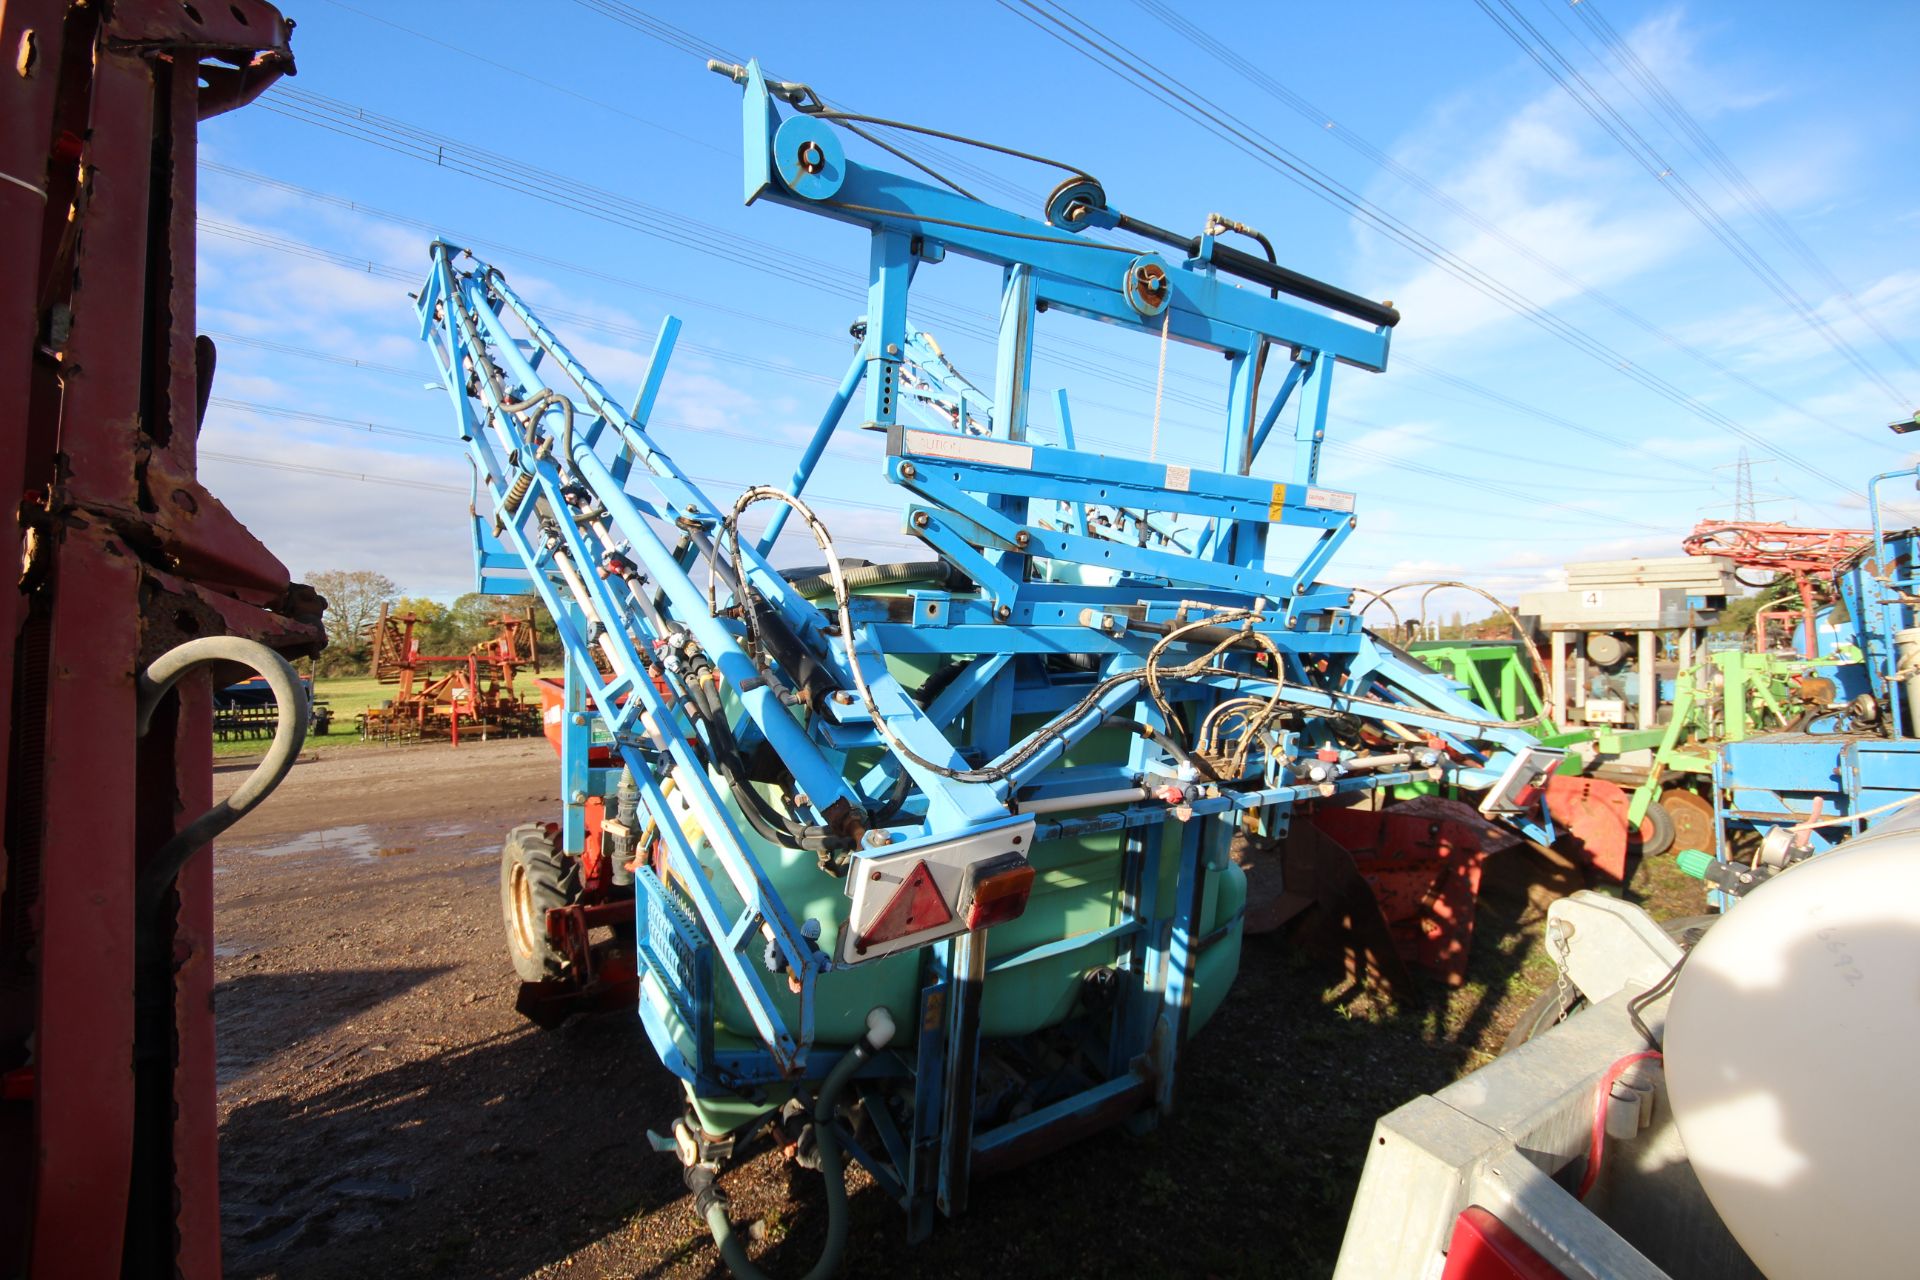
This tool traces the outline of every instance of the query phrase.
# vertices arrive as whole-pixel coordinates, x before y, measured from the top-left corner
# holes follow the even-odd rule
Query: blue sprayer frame
[[[1886,481],[1904,479],[1920,482],[1920,467],[1873,475],[1865,489],[1874,538],[1869,548],[1841,569],[1836,579],[1845,620],[1831,607],[1823,611],[1814,628],[1824,656],[1848,645],[1858,656],[1822,671],[1835,682],[1843,699],[1870,693],[1880,713],[1870,726],[1856,728],[1845,714],[1817,717],[1801,732],[1770,733],[1720,745],[1715,754],[1716,856],[1722,865],[1744,860],[1734,846],[1736,836],[1791,829],[1802,856],[1830,849],[1920,798],[1920,741],[1901,687],[1911,673],[1903,674],[1895,637],[1918,621],[1912,600],[1920,597],[1920,531],[1886,529],[1881,492]],[[1715,904],[1730,907],[1732,898],[1716,890]]]
[[[1355,497],[1319,483],[1334,369],[1384,370],[1395,313],[1274,267],[1251,289],[1221,269],[1234,253],[1204,233],[1171,257],[1082,233],[1089,228],[1167,234],[1107,209],[1098,185],[1080,175],[1056,191],[1045,222],[846,157],[831,121],[779,105],[818,100],[749,66],[724,70],[743,86],[746,198],[848,222],[869,232],[870,293],[860,345],[786,489],[802,498],[830,439],[850,424],[887,433],[886,480],[901,492],[903,527],[967,577],[971,589],[913,592],[910,612],[855,596],[849,638],[768,561],[788,508],[740,552],[743,575],[709,605],[705,565],[730,516],[681,471],[648,426],[681,325],[665,321],[634,403],[622,408],[496,270],[436,241],[417,316],[475,469],[472,528],[479,591],[538,594],[554,617],[566,652],[563,849],[578,856],[585,840],[584,805],[631,772],[683,899],[638,872],[644,1021],[662,1060],[697,1094],[742,1094],[764,1084],[818,1082],[840,1051],[813,1043],[813,987],[834,965],[767,879],[686,704],[686,676],[662,651],[697,647],[733,700],[733,735],[778,756],[796,809],[821,829],[858,831],[906,772],[908,800],[849,854],[851,862],[994,830],[1018,811],[1181,772],[1156,739],[1170,726],[1136,679],[1116,685],[1047,749],[1022,755],[1012,712],[1067,708],[1092,681],[1140,671],[1166,632],[1217,610],[1252,610],[1237,626],[1279,657],[1278,669],[1244,645],[1164,692],[1197,713],[1246,688],[1283,688],[1306,718],[1300,731],[1264,738],[1232,786],[1189,788],[1181,806],[1150,798],[1038,821],[1034,842],[1124,828],[1130,885],[1156,885],[1165,822],[1183,822],[1174,900],[1130,894],[1120,923],[986,964],[984,936],[966,933],[925,948],[918,1044],[878,1056],[867,1073],[912,1077],[916,1098],[908,1134],[882,1123],[879,1149],[851,1148],[924,1232],[934,1208],[959,1210],[974,1157],[1004,1158],[1101,1117],[1163,1113],[1173,1102],[1196,955],[1212,942],[1193,929],[1202,865],[1222,866],[1242,810],[1259,810],[1266,832],[1281,832],[1294,805],[1436,775],[1473,789],[1552,767],[1524,728],[1494,723],[1445,681],[1366,632],[1327,567],[1357,524]],[[1225,353],[1227,378],[1218,472],[1076,449],[1062,392],[1063,443],[1040,444],[1027,433],[1034,328],[1043,311]],[[1109,1080],[1011,1123],[976,1132],[971,1108],[983,984],[1019,964],[1117,938],[1131,940],[1126,966],[1143,1016],[1114,1019]],[[1003,270],[996,365],[990,393],[965,382],[908,321],[915,274],[954,253]],[[1299,762],[1342,755],[1320,712],[1427,734],[1425,763],[1306,780]],[[850,690],[857,660],[881,724],[853,697],[806,698],[791,671],[762,671],[736,608],[743,593],[758,597],[825,688]],[[1194,550],[1098,536],[1087,512],[1130,507],[1168,514],[1194,530]],[[1070,745],[1114,717],[1142,725],[1125,768],[1064,767]],[[967,665],[925,708],[890,674],[881,654],[947,655]],[[712,982],[738,991],[761,1042],[750,1052],[714,1048]],[[744,909],[724,909],[662,788],[672,778]],[[1307,529],[1314,541],[1297,564],[1269,564],[1266,535],[1274,524]],[[769,996],[762,939],[800,1000],[792,1026]],[[1292,436],[1283,480],[1252,475],[1271,435]],[[1262,409],[1255,374],[1263,347],[1290,357]],[[587,729],[597,719],[615,747],[617,768],[592,767]],[[1093,675],[1069,679],[1047,668],[1048,655],[1086,655]],[[950,777],[983,758],[1011,766],[990,782]],[[691,1054],[671,1033],[656,999],[696,1033]],[[847,753],[878,747],[882,762],[850,778]],[[947,729],[964,711],[970,740],[950,742]]]

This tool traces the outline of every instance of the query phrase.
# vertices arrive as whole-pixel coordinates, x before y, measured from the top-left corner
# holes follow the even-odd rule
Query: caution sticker
[[[1355,496],[1351,493],[1312,487],[1306,490],[1305,506],[1313,509],[1337,511],[1351,514],[1355,508]]]
[[[1268,511],[1268,521],[1279,521],[1283,518],[1286,504],[1286,484],[1274,484]]]

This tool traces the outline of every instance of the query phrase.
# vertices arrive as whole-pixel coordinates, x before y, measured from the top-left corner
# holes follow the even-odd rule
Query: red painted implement
[[[378,739],[445,737],[457,748],[463,730],[482,737],[531,735],[538,728],[540,708],[535,699],[517,690],[516,681],[523,670],[540,671],[536,624],[531,606],[521,616],[505,612],[490,621],[493,633],[464,654],[436,655],[421,652],[415,614],[393,615],[384,603],[369,635],[372,673],[380,683],[396,685],[395,695],[382,706],[369,708],[359,717],[361,737]]]
[[[211,860],[202,853],[188,861],[155,917],[136,924],[136,884],[162,844],[211,804],[211,691],[206,674],[189,677],[138,734],[136,671],[190,639],[221,634],[254,638],[290,655],[320,648],[319,603],[196,479],[196,442],[214,371],[214,346],[195,332],[195,174],[198,121],[248,102],[292,66],[288,22],[261,0],[186,5],[173,0],[0,0],[0,246],[0,490],[17,509],[13,563],[23,566],[18,588],[0,592],[0,766],[6,814],[0,886],[0,1273],[37,1277],[216,1276],[220,1273],[213,1036]]]
[[[1818,656],[1814,627],[1817,604],[1813,592],[1813,581],[1824,578],[1830,585],[1837,570],[1872,541],[1872,531],[1840,528],[1811,528],[1771,523],[1709,520],[1700,522],[1682,544],[1689,555],[1728,557],[1740,567],[1791,575],[1800,598],[1805,657]],[[1764,622],[1760,638],[1765,649]]]
[[[1556,775],[1549,779],[1546,789],[1546,806],[1557,827],[1562,831],[1569,851],[1613,883],[1625,883],[1629,845],[1628,793],[1616,784],[1591,777]]]
[[[1454,987],[1465,981],[1483,855],[1482,832],[1467,824],[1444,817],[1350,808],[1319,808],[1307,815],[1310,823],[1352,857],[1355,868],[1371,892],[1401,958],[1436,974]]]

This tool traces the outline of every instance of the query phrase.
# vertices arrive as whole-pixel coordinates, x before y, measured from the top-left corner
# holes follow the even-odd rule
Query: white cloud
[[[1510,76],[1439,106],[1425,127],[1400,141],[1396,158],[1416,171],[1436,175],[1433,183],[1474,214],[1477,221],[1451,215],[1435,220],[1433,206],[1399,191],[1383,178],[1371,194],[1471,264],[1540,307],[1556,307],[1579,296],[1582,285],[1605,290],[1679,258],[1704,240],[1703,229],[1557,85],[1545,84],[1530,100],[1495,121],[1485,119],[1488,107],[1504,98]],[[1628,36],[1641,58],[1701,116],[1750,109],[1779,92],[1776,84],[1755,88],[1734,84],[1696,56],[1697,38],[1677,8],[1645,22]],[[1448,340],[1473,335],[1518,319],[1509,308],[1434,264],[1423,264],[1390,292],[1407,317],[1400,331],[1407,338]],[[1775,202],[1796,205],[1818,199],[1826,182],[1820,159],[1751,167],[1755,180]],[[1627,94],[1596,70],[1595,82],[1610,99],[1625,104]],[[1503,243],[1503,236],[1564,271],[1569,280]],[[1377,253],[1378,237],[1355,230],[1362,253]],[[1702,175],[1694,175],[1705,199],[1718,199]],[[1655,145],[1664,157],[1673,144],[1655,133]],[[1531,63],[1514,64],[1534,77]]]
[[[390,576],[409,594],[448,596],[472,589],[465,493],[380,484],[303,470],[283,470],[203,456],[199,469],[209,488],[291,569],[297,579],[328,569],[373,568]],[[400,458],[383,450],[336,446],[312,441],[210,431],[206,443],[214,452],[342,472],[460,487],[465,483],[465,466],[451,449],[444,458]]]
[[[1751,371],[1790,367],[1807,359],[1809,350],[1824,354],[1826,345],[1797,314],[1772,299],[1694,322],[1679,329],[1679,336]],[[1920,335],[1920,269],[1907,269],[1884,274],[1853,294],[1856,304],[1882,329],[1898,339]],[[1861,349],[1884,372],[1894,370],[1895,362],[1877,349],[1882,341],[1866,317],[1855,313],[1844,298],[1831,294],[1808,299],[1813,314],[1839,339]],[[1914,385],[1906,370],[1892,372],[1894,385]],[[1850,365],[1841,365],[1851,382],[1859,378]],[[1874,391],[1874,403],[1884,405],[1884,394]]]

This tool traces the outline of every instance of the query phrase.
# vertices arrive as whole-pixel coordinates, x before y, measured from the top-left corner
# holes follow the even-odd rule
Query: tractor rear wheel
[[[1661,856],[1673,848],[1675,840],[1675,822],[1673,817],[1659,800],[1651,802],[1638,829],[1629,833],[1629,849],[1644,858]]]
[[[519,826],[509,833],[503,848],[500,877],[501,902],[510,958],[516,974],[525,981],[535,982],[559,977],[567,968],[567,957],[553,946],[546,931],[547,910],[567,906],[572,896],[570,888],[573,878],[548,827],[538,823]]]

